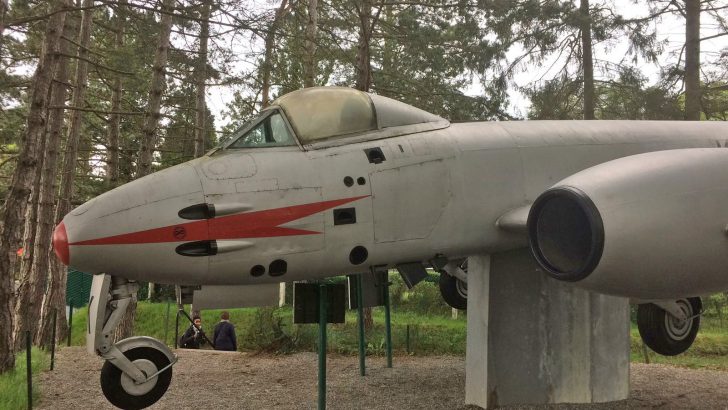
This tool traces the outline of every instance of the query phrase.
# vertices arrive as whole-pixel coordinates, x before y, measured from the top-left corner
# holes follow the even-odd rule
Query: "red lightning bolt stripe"
[[[282,227],[280,225],[318,213],[334,207],[355,201],[369,196],[361,196],[286,207],[238,214],[205,220],[196,221],[178,225],[173,225],[141,231],[75,242],[69,245],[106,245],[181,242],[218,239],[238,239],[320,234],[320,232]],[[184,236],[179,235],[180,228],[184,228]],[[174,237],[177,229],[178,236]]]

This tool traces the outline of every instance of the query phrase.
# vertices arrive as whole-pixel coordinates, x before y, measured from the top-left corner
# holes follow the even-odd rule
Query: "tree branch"
[[[100,3],[89,7],[63,7],[51,11],[41,15],[23,17],[7,23],[5,25],[6,28],[11,27],[18,26],[37,21],[46,19],[58,13],[63,12],[71,12],[97,8],[101,7]]]
[[[728,32],[723,32],[725,33],[720,33],[713,35],[705,37],[699,39],[699,41],[703,41],[721,37],[723,36],[727,36],[728,34]]]
[[[0,168],[1,168],[7,163],[18,158],[19,154],[15,154],[10,156],[9,157],[4,159],[5,160],[0,161]]]
[[[129,115],[145,115],[145,112],[121,111],[112,111],[100,110],[89,108],[82,107],[64,106],[49,106],[48,109],[62,109],[74,111],[78,111],[95,113],[106,114]]]
[[[81,60],[100,68],[120,74],[125,75],[132,76],[137,75],[137,73],[124,71],[115,69],[104,65],[100,63],[81,57],[77,55],[74,55],[63,53],[58,52],[57,55],[69,58],[73,58],[79,60]]]

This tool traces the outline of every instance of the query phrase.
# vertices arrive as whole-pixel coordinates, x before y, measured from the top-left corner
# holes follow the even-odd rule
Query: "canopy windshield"
[[[377,120],[372,102],[367,94],[354,89],[339,87],[320,87],[318,88],[307,88],[289,93],[275,100],[272,105],[279,105],[286,114],[302,144],[306,144],[335,137],[360,133],[377,129]]]

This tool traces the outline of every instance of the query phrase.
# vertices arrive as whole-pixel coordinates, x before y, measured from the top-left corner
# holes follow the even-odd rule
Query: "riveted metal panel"
[[[449,169],[442,160],[436,160],[374,172],[370,174],[373,196],[372,200],[374,220],[375,242],[379,243],[413,239],[427,238],[450,200],[450,192]]]
[[[241,178],[245,178],[253,176],[257,173],[256,163],[252,155],[231,151],[231,152],[218,155],[207,161],[201,164],[202,171],[208,179],[221,180]]]

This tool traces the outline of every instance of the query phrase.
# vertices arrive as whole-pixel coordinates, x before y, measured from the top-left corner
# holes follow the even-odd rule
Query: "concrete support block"
[[[528,251],[524,249],[490,256],[482,255],[469,258],[468,269],[468,326],[466,356],[466,403],[480,406],[484,408],[513,404],[580,403],[604,402],[626,399],[629,391],[629,305],[627,299],[591,293],[571,285],[551,279],[540,271]]]

